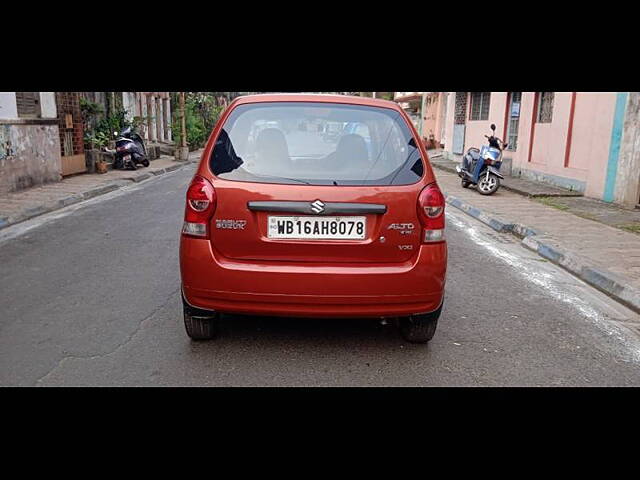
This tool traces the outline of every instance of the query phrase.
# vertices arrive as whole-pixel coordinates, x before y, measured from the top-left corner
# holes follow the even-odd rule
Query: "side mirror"
[[[496,128],[495,124],[491,124],[491,126],[490,127],[493,132],[495,132]]]

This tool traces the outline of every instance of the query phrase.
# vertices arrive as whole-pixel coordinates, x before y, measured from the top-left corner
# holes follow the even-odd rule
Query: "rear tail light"
[[[212,217],[215,212],[217,199],[214,188],[210,182],[202,176],[195,175],[187,191],[186,200],[185,215],[182,233],[186,235],[201,238],[209,238],[209,223]]]
[[[444,241],[445,215],[444,216],[445,204],[445,200],[443,195],[436,183],[426,186],[419,195],[417,208],[418,212],[418,216],[422,227],[422,234],[421,238],[423,243],[432,243]]]

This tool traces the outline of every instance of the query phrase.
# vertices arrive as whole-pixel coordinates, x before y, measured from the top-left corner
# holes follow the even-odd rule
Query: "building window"
[[[538,92],[538,114],[537,123],[552,123],[553,112],[554,92]]]
[[[490,100],[491,92],[471,92],[471,99],[470,120],[488,120],[489,112]]]
[[[507,138],[506,140],[508,144],[507,150],[513,151],[517,151],[517,144],[519,123],[520,111],[522,92],[510,92],[510,99],[508,109]]]
[[[18,116],[21,117],[34,118],[40,116],[40,97],[39,92],[16,92],[16,100]]]

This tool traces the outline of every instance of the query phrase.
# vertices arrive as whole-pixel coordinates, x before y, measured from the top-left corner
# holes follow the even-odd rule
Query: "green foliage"
[[[86,144],[90,145],[92,149],[93,147],[101,148],[107,146],[109,142],[111,137],[107,133],[103,132],[97,132],[89,131],[85,133],[84,140]]]
[[[143,122],[142,117],[136,117],[131,121],[127,119],[127,110],[120,108],[109,116],[100,118],[95,124],[93,128],[86,127],[85,132],[84,141],[92,148],[96,147],[100,148],[106,146],[113,137],[113,133],[122,131],[125,128],[130,126],[136,130]]]
[[[134,116],[131,122],[131,125],[134,130],[139,131],[141,126],[146,123],[144,117],[138,116]]]
[[[640,223],[633,223],[631,224],[627,224],[619,225],[618,227],[632,233],[640,234]]]
[[[119,132],[123,129],[133,124],[126,117],[127,111],[121,108],[117,110],[111,115],[107,117],[103,117],[97,124],[95,130],[96,132],[100,132],[107,133],[111,137],[114,132]]]
[[[545,205],[564,211],[568,210],[570,208],[562,203],[561,204],[561,200],[559,200],[555,197],[536,197],[535,200]]]
[[[394,92],[376,92],[376,98],[378,98],[393,101],[394,99]],[[373,92],[352,92],[355,93],[359,93],[358,97],[359,96],[364,97],[369,97],[369,98],[373,97]]]
[[[201,148],[205,144],[219,117],[223,107],[216,104],[215,95],[211,92],[187,92],[185,96],[185,119],[187,138],[187,144],[194,149]],[[177,103],[173,110],[172,131],[176,144],[180,144],[181,140],[181,127]]]
[[[86,120],[100,114],[104,113],[104,109],[102,105],[88,100],[83,97],[80,97],[80,108],[84,119]]]

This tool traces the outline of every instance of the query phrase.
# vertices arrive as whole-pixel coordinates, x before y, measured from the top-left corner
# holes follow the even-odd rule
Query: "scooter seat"
[[[475,150],[472,150],[467,153],[467,155],[470,160],[476,160],[480,158],[480,154],[479,151]]]

